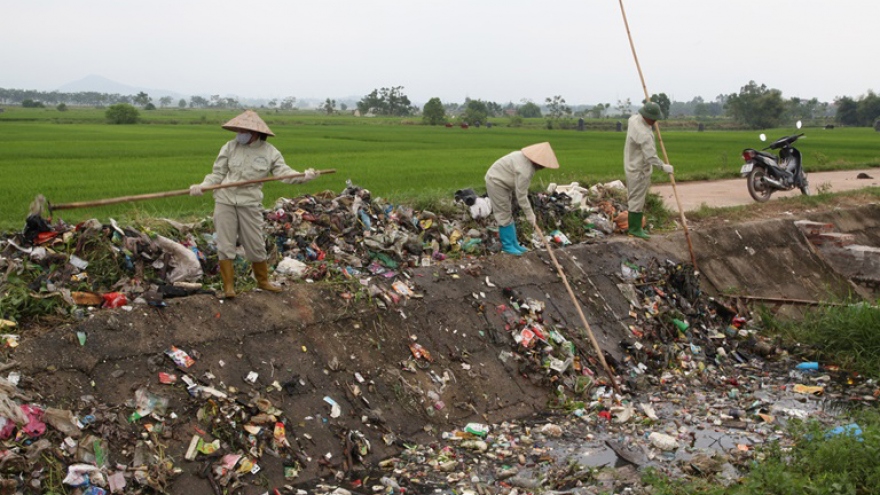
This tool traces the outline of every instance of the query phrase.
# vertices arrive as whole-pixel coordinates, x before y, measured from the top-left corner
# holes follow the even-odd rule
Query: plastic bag
[[[102,295],[104,302],[102,307],[107,308],[118,308],[127,305],[128,303],[126,296],[122,293],[118,292],[110,292]]]
[[[492,213],[492,209],[491,200],[487,197],[479,197],[475,199],[473,204],[469,206],[470,213],[473,219],[477,220],[483,218],[488,217]]]
[[[67,410],[53,408],[49,407],[45,411],[43,419],[47,423],[60,432],[73,438],[79,438],[81,435],[81,431],[76,424],[76,419],[71,411]]]
[[[609,220],[603,216],[598,214],[592,214],[587,218],[587,222],[593,226],[597,230],[607,235],[613,234],[614,228],[614,224]]]
[[[33,405],[22,405],[21,410],[28,416],[28,422],[20,428],[21,430],[30,437],[38,437],[45,433],[46,429],[46,424],[41,419],[43,415],[43,410],[37,406]]]
[[[173,283],[181,281],[197,281],[203,274],[197,255],[190,249],[165,237],[158,235],[156,238],[156,242],[163,251],[170,253],[172,257],[171,266],[175,268],[167,276],[168,282]]]
[[[99,468],[93,465],[92,464],[81,464],[75,464],[68,466],[68,473],[62,482],[63,483],[74,487],[87,486],[89,483],[89,475],[95,473],[99,472]]]
[[[164,415],[169,402],[168,398],[159,396],[150,392],[144,388],[139,388],[135,394],[136,411],[130,415],[129,420],[131,422],[154,413],[160,416]]]
[[[278,275],[288,276],[297,279],[303,277],[308,268],[306,264],[298,260],[291,258],[283,258],[278,264],[275,269],[275,273]]]

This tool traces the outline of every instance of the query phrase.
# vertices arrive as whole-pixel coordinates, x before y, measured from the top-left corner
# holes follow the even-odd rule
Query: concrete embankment
[[[878,294],[870,282],[880,277],[877,267],[878,254],[872,249],[880,246],[880,206],[872,204],[863,207],[745,223],[690,232],[698,267],[703,276],[703,289],[716,294],[736,294],[772,299],[828,300],[849,297],[877,298]],[[655,247],[677,259],[691,260],[684,233],[677,233],[651,241]],[[811,222],[824,225],[822,229],[805,229],[798,225]]]

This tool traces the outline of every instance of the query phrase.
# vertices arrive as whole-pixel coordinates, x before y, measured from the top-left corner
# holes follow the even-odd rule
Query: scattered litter
[[[341,414],[341,408],[338,403],[336,403],[333,399],[327,396],[322,400],[331,406],[331,418],[338,418]]]
[[[186,352],[181,350],[174,346],[172,346],[164,353],[169,357],[170,357],[177,366],[181,368],[188,368],[194,364],[195,364],[195,360],[189,356]]]

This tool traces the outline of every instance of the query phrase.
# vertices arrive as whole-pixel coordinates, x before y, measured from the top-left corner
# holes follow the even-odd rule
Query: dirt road
[[[738,206],[754,203],[747,190],[745,179],[731,179],[729,180],[685,182],[677,182],[676,186],[679,199],[685,212],[699,209],[702,204],[714,207]],[[830,187],[829,192],[841,192],[880,185],[880,168],[859,170],[808,173],[808,177],[812,194]],[[676,212],[680,211],[670,183],[652,185],[651,191],[660,195],[669,209]],[[771,201],[777,198],[800,195],[798,190],[773,194]],[[871,179],[857,179],[860,173],[867,174]]]

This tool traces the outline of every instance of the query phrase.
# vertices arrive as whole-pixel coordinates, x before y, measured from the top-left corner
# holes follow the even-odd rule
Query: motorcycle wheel
[[[756,167],[747,175],[747,188],[749,193],[754,200],[758,202],[765,202],[769,200],[773,192],[773,189],[767,186],[764,181],[764,177],[766,176],[766,170],[762,167]]]

